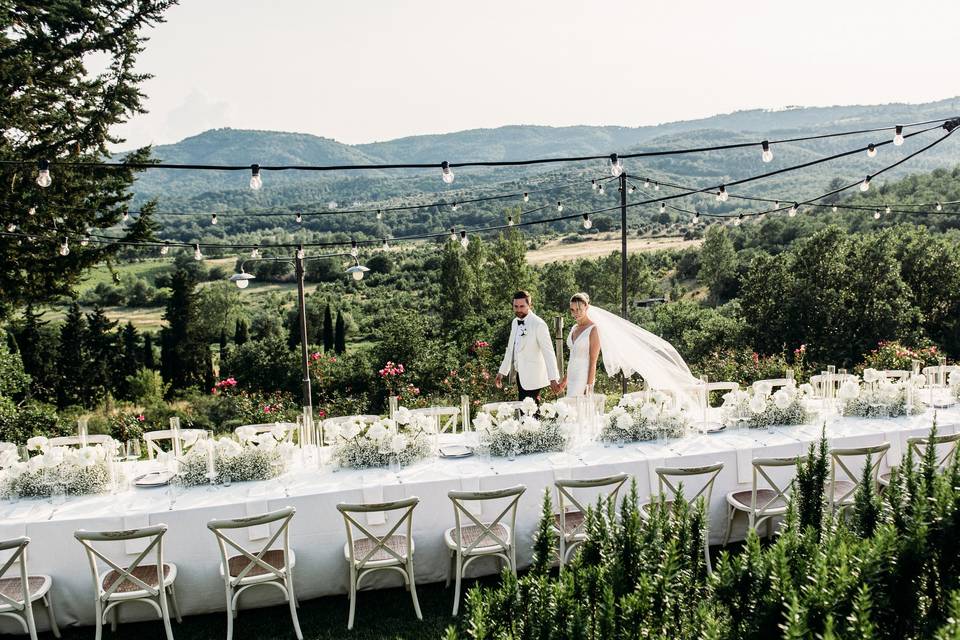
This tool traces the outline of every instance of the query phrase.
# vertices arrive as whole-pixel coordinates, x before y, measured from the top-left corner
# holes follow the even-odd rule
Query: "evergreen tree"
[[[128,322],[121,331],[120,340],[120,355],[113,378],[116,395],[123,398],[129,398],[129,386],[126,381],[128,377],[135,376],[144,363],[143,354],[139,334],[132,322]]]
[[[60,378],[58,386],[57,402],[62,408],[71,405],[82,405],[85,398],[86,387],[85,383],[87,356],[85,348],[86,340],[86,321],[78,304],[74,302],[70,307],[60,331],[60,336],[58,354],[59,359],[58,370]]]
[[[334,347],[334,337],[333,322],[329,302],[325,308],[323,324],[323,331],[322,338],[324,351],[327,352],[331,351]]]
[[[337,354],[342,354],[346,352],[345,339],[345,326],[342,314],[342,311],[338,310],[335,329],[335,342],[334,349]]]
[[[463,320],[470,313],[473,294],[472,288],[473,282],[470,267],[465,258],[463,250],[459,243],[450,241],[445,244],[441,260],[440,273],[440,280],[443,284],[444,294],[438,298],[439,309],[443,330],[448,331],[456,324]]]
[[[871,472],[872,464],[872,456],[868,454],[865,461],[861,479],[857,487],[854,498],[854,506],[853,529],[863,538],[868,538],[873,535],[880,521],[881,506],[879,498],[876,494],[873,484],[873,477]]]
[[[101,307],[95,306],[93,310],[87,314],[86,349],[87,364],[85,374],[88,402],[98,402],[114,389],[114,378],[118,362],[118,355],[117,336],[114,330],[118,322],[109,320]]]
[[[60,356],[57,352],[59,341],[59,333],[49,327],[48,323],[40,320],[42,313],[35,311],[33,304],[28,304],[23,312],[24,322],[18,337],[20,353],[26,373],[31,376],[30,396],[51,401],[56,401],[60,381],[57,363]]]
[[[207,390],[212,390],[216,382],[216,378],[213,363],[213,357],[210,349],[206,348],[203,355],[204,359],[204,376],[203,387]]]
[[[228,343],[227,332],[225,327],[223,327],[220,332],[219,343],[219,355],[221,359],[224,357]]]
[[[545,489],[544,494],[541,517],[537,531],[534,538],[533,555],[530,571],[533,575],[547,576],[556,554],[557,536],[554,526],[554,518],[549,489]]]
[[[17,342],[16,338],[12,330],[6,329],[6,335],[7,347],[9,352],[19,354],[19,346]]]
[[[196,303],[194,291],[195,282],[187,272],[180,270],[172,275],[170,285],[171,291],[164,316],[168,326],[161,331],[161,371],[165,381],[171,385],[171,390],[184,389],[203,385],[205,372],[205,352],[209,352],[209,348],[197,334],[196,323]]]
[[[736,294],[737,273],[736,275],[737,259],[736,251],[727,231],[719,226],[714,225],[708,228],[701,251],[701,268],[698,276],[708,287],[712,296],[716,300],[726,300]]]
[[[249,340],[247,323],[243,319],[237,318],[236,323],[234,337],[234,343],[236,346],[240,346],[246,343]]]
[[[300,328],[301,322],[299,308],[289,320],[287,339],[287,347],[292,350],[297,348],[301,341]]]
[[[152,370],[156,369],[156,365],[153,341],[153,333],[147,333],[144,335],[143,354],[142,363],[145,368]]]

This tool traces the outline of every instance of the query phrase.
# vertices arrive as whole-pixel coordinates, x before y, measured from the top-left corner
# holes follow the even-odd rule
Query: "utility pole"
[[[298,289],[298,301],[301,344],[301,363],[303,379],[303,404],[304,414],[312,417],[312,393],[309,369],[308,337],[305,301],[304,284],[305,273],[304,256],[301,246],[297,252],[295,259],[295,272]]]
[[[619,177],[620,187],[621,223],[621,316],[628,321],[627,284],[627,272],[628,268],[627,251],[627,175],[624,171]],[[626,394],[627,384],[627,380],[625,374],[621,371],[621,390],[622,394]]]

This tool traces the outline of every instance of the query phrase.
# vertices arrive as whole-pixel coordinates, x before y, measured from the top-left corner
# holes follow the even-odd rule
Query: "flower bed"
[[[679,438],[685,434],[689,425],[688,419],[680,411],[673,408],[667,397],[655,391],[648,399],[632,398],[623,398],[618,405],[604,417],[604,425],[599,436],[601,440],[612,441],[646,441],[662,438]]]
[[[538,407],[533,399],[527,398],[519,412],[511,409],[504,409],[494,414],[482,412],[474,418],[473,425],[480,435],[481,445],[489,451],[490,455],[497,457],[564,450],[569,439],[569,433],[576,420],[574,414],[568,406],[562,403],[544,403]]]

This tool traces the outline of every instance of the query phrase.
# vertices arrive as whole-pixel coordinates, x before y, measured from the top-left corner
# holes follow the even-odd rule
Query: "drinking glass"
[[[230,487],[232,482],[232,478],[228,475],[223,475],[222,478],[222,483],[224,487]]]
[[[184,487],[182,476],[178,474],[172,476],[168,484],[169,510],[173,510],[180,495],[182,494]]]
[[[133,439],[127,441],[125,444],[125,459],[128,461],[135,461],[140,459],[141,453],[140,439]]]
[[[616,438],[616,447],[621,449],[625,447],[625,442],[624,437],[620,436]]]
[[[30,455],[29,450],[26,445],[19,445],[17,448],[20,460],[20,461],[25,462],[29,461]]]
[[[402,484],[402,481],[400,477],[400,473],[402,469],[402,466],[398,455],[392,455],[389,461],[389,468],[390,472],[394,474],[398,482],[398,483]]]
[[[56,483],[52,486],[51,495],[51,504],[55,507],[62,506],[66,501],[66,486],[61,483]]]

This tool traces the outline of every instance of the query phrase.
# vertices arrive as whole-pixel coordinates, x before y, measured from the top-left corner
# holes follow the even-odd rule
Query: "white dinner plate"
[[[439,448],[439,456],[446,458],[461,458],[468,457],[473,455],[473,451],[467,447],[462,445],[444,445]]]
[[[164,486],[169,483],[173,475],[170,471],[155,471],[139,476],[134,481],[135,487],[150,488]]]

